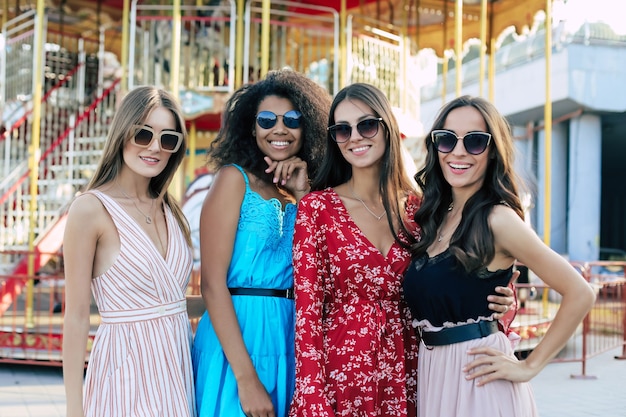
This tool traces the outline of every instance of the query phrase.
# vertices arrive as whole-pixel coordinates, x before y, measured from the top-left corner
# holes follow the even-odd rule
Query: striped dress
[[[120,252],[114,264],[103,274],[92,280],[92,291],[102,319],[94,341],[86,374],[84,402],[85,416],[139,417],[148,416],[187,417],[196,415],[190,349],[192,335],[187,313],[185,295],[192,265],[192,253],[169,207],[165,205],[165,215],[168,233],[166,259],[162,257],[149,237],[124,209],[108,196],[93,189],[90,193],[99,198],[116,225],[120,240]]]

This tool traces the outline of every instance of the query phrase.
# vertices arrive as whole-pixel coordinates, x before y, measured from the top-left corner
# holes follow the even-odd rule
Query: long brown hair
[[[190,227],[179,205],[170,195],[167,189],[184,158],[187,147],[187,133],[181,108],[176,98],[167,91],[151,86],[143,86],[130,91],[123,99],[113,118],[107,137],[102,156],[93,176],[87,186],[87,190],[94,189],[115,180],[118,176],[124,163],[123,158],[123,149],[133,133],[135,125],[143,125],[151,112],[158,107],[163,107],[169,110],[174,117],[177,131],[183,133],[183,142],[177,152],[171,155],[165,168],[160,174],[150,180],[149,191],[153,199],[162,196],[163,200],[171,209],[189,245],[191,246]]]
[[[361,101],[370,107],[376,117],[382,118],[382,122],[385,133],[386,148],[382,160],[379,181],[379,188],[389,224],[395,239],[402,245],[407,246],[399,239],[394,226],[394,218],[398,220],[399,225],[411,243],[413,243],[413,235],[407,231],[403,217],[404,211],[400,206],[406,199],[409,194],[416,194],[416,190],[406,172],[402,155],[402,141],[399,127],[391,106],[383,92],[373,85],[362,83],[354,83],[340,90],[332,102],[329,115],[328,126],[336,124],[334,116],[337,106],[343,101],[352,99]],[[347,182],[352,178],[352,167],[349,162],[345,160],[338,146],[327,132],[326,137],[326,153],[318,174],[313,180],[311,186],[312,190],[321,190],[328,187],[334,187]]]
[[[422,239],[412,247],[413,256],[423,255],[436,238],[438,229],[452,200],[451,187],[445,179],[439,163],[438,152],[430,138],[432,130],[442,129],[450,112],[458,108],[469,106],[480,112],[486,124],[488,133],[492,134],[492,141],[487,151],[489,154],[488,165],[483,186],[466,203],[463,210],[461,223],[452,236],[450,243],[450,251],[464,267],[467,271],[475,271],[490,262],[495,254],[493,235],[488,224],[488,218],[494,205],[504,204],[510,207],[523,219],[524,214],[518,191],[518,178],[513,169],[514,145],[509,124],[492,103],[480,97],[462,96],[447,103],[439,112],[430,131],[425,138],[427,153],[425,165],[415,176],[418,186],[423,191],[423,201],[415,216],[415,220],[422,227]]]

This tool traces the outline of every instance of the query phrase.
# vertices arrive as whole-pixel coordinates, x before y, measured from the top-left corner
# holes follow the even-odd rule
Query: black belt
[[[445,328],[439,331],[421,331],[421,337],[424,343],[428,346],[437,346],[454,344],[469,340],[481,338],[500,331],[499,330],[497,321],[478,321],[480,322],[462,325],[449,328]]]
[[[281,298],[294,299],[294,292],[293,288],[283,289],[274,289],[252,288],[229,288],[230,294],[233,295],[260,296],[281,297]]]

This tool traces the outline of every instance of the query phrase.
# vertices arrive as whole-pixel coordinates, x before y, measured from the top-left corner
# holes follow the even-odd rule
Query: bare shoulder
[[[245,184],[244,177],[240,170],[236,167],[232,165],[228,165],[220,168],[215,175],[213,183],[217,181],[227,184],[232,185],[230,186],[239,184],[242,186]]]
[[[229,196],[232,201],[234,196],[241,195],[242,199],[245,188],[245,181],[243,176],[239,169],[234,166],[226,166],[219,169],[215,175],[206,198],[208,200],[214,200],[218,195],[220,199],[223,196]]]
[[[498,204],[493,207],[489,215],[489,225],[493,232],[495,233],[500,230],[504,230],[513,227],[529,227],[518,215],[512,208],[504,204]]]
[[[493,207],[489,217],[489,225],[494,237],[496,250],[520,260],[535,256],[537,250],[541,250],[543,244],[532,227],[528,224],[512,209],[505,205],[498,205]]]
[[[69,208],[68,215],[68,225],[74,225],[79,226],[82,230],[87,231],[87,229],[96,230],[100,225],[104,225],[111,221],[107,212],[103,205],[97,197],[90,193],[85,193],[76,197]]]
[[[99,212],[104,212],[105,210],[102,204],[98,198],[94,195],[90,193],[83,193],[75,198],[71,204],[69,211],[70,216],[75,217],[84,217],[97,216]]]

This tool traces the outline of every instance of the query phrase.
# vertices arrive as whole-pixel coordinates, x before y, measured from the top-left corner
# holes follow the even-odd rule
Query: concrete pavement
[[[587,364],[587,375],[596,377],[596,379],[574,379],[569,375],[580,375],[582,370],[581,363],[550,363],[532,382],[535,396],[541,417],[589,417],[593,416],[612,417],[626,417],[626,360],[617,360],[613,357],[621,354],[623,349],[619,348],[607,352],[590,359]],[[65,417],[65,399],[61,369],[50,367],[0,364],[0,417]]]

